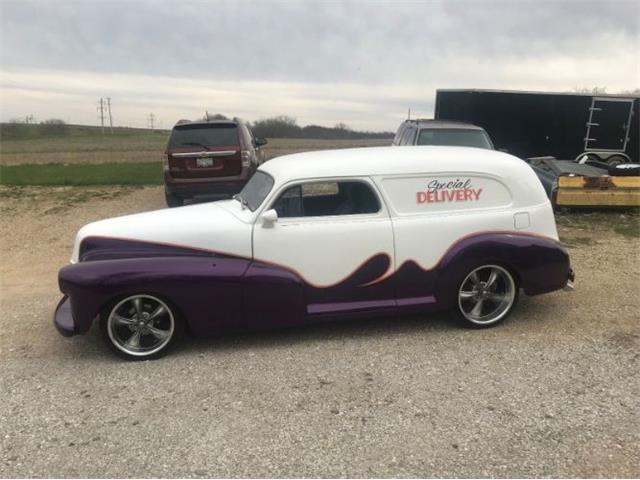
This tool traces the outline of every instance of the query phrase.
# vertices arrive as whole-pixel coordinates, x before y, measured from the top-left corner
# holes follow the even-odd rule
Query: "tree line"
[[[344,123],[339,123],[332,127],[313,125],[299,126],[295,118],[283,115],[261,119],[254,122],[247,122],[256,137],[265,138],[338,139],[392,138],[395,134],[391,132],[371,132],[354,130]],[[44,136],[63,136],[69,134],[69,126],[61,119],[52,118],[39,123],[22,119],[14,119],[0,125],[0,138],[4,140]],[[230,118],[222,114],[217,113],[212,115],[208,114],[198,120],[230,120]]]
[[[7,123],[0,124],[0,138],[4,140],[11,139],[16,139],[35,136],[62,136],[68,134],[68,126],[63,120],[54,118],[48,119],[35,124],[32,117],[26,117],[26,119],[12,119]]]
[[[247,122],[256,137],[265,138],[294,138],[317,139],[337,139],[392,138],[395,134],[392,132],[373,132],[352,130],[347,124],[339,123],[332,127],[328,127],[316,125],[299,126],[295,118],[285,115],[278,116],[257,120],[253,122]],[[220,113],[217,113],[212,115],[208,114],[203,117],[202,120],[230,120],[230,118]]]

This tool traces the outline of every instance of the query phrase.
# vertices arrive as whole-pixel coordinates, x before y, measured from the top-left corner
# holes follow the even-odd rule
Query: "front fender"
[[[148,258],[129,258],[83,262],[66,266],[59,271],[59,289],[70,298],[73,321],[77,334],[88,331],[93,321],[103,308],[117,298],[135,293],[145,293],[161,297],[176,306],[193,332],[200,334],[212,334],[219,330],[232,329],[241,322],[242,302],[242,284],[239,280],[247,269],[249,260],[234,258],[192,257],[176,257]]]

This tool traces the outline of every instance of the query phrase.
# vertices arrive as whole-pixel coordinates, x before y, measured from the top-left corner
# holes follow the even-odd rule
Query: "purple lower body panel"
[[[66,296],[59,304],[55,314],[55,325],[63,335],[87,332],[96,316],[116,299],[136,293],[155,295],[168,301],[195,335],[210,336],[226,332],[268,329],[276,327],[301,325],[329,319],[378,314],[410,313],[452,308],[456,305],[459,284],[472,269],[484,264],[500,264],[512,271],[520,287],[530,296],[564,288],[571,273],[568,254],[556,241],[535,235],[505,232],[488,232],[465,237],[454,244],[432,269],[424,269],[413,261],[407,261],[385,278],[392,262],[386,252],[373,256],[337,285],[321,288],[309,284],[287,267],[207,251],[128,240],[94,237],[85,240],[81,247],[80,262],[63,268],[59,274],[60,289]]]
[[[71,303],[69,297],[65,295],[59,302],[55,310],[54,317],[54,324],[59,333],[64,336],[72,336],[77,333],[74,322],[71,310]]]

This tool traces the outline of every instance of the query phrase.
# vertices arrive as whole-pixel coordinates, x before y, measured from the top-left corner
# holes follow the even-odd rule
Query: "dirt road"
[[[152,362],[126,363],[113,356],[103,345],[95,329],[87,336],[65,339],[55,332],[50,319],[59,295],[56,283],[57,268],[67,263],[76,229],[91,220],[163,207],[162,189],[141,189],[41,188],[0,190],[1,293],[0,318],[0,477],[46,476],[63,477],[333,476],[374,477],[401,476],[523,476],[638,477],[640,453],[640,303],[639,292],[640,262],[637,238],[620,235],[606,228],[561,228],[561,236],[569,245],[577,280],[577,291],[523,299],[511,319],[498,328],[473,332],[455,327],[444,316],[367,320],[208,340],[185,339],[167,358]]]

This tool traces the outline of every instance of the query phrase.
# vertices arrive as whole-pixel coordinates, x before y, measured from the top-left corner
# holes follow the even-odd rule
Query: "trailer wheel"
[[[612,156],[606,159],[606,162],[609,166],[614,167],[628,162],[627,158],[621,155],[612,155]]]

